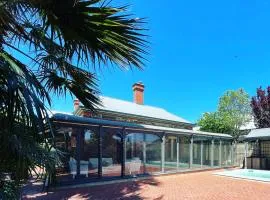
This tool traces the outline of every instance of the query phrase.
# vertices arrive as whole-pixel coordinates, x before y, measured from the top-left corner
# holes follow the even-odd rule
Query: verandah
[[[199,169],[232,166],[234,161],[233,154],[232,137],[228,135],[187,130],[136,124],[130,123],[88,118],[57,114],[52,119],[58,130],[57,145],[66,152],[63,166],[58,166],[58,177],[60,181],[66,181],[71,182],[77,179],[91,181],[97,178],[114,177],[126,177],[130,175],[139,175],[166,173],[188,170],[195,170]]]

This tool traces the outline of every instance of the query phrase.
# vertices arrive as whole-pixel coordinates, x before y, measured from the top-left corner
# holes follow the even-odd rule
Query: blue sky
[[[197,120],[203,112],[212,111],[216,109],[218,98],[227,90],[242,88],[248,92],[251,96],[255,94],[257,87],[270,85],[270,1],[232,0],[223,1],[197,0],[182,1],[178,0],[165,1],[143,0],[115,0],[116,5],[131,4],[130,12],[135,13],[135,17],[147,17],[147,23],[150,45],[148,60],[144,70],[122,71],[116,68],[105,69],[100,72],[99,81],[100,90],[103,95],[132,101],[132,94],[131,85],[137,81],[142,81],[145,85],[145,104],[164,108],[173,113],[193,122]],[[68,97],[64,99],[54,99],[53,109],[70,112],[73,110],[72,98]]]

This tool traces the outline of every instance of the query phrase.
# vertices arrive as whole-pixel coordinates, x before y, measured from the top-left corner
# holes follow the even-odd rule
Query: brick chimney
[[[142,105],[144,104],[144,84],[142,82],[138,82],[138,83],[133,84],[132,89],[133,89],[133,93],[134,103]]]
[[[74,105],[74,111],[75,111],[79,108],[80,102],[78,99],[75,99],[73,103]]]

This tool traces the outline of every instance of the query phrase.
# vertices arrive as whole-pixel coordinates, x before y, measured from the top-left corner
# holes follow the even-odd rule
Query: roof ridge
[[[134,106],[133,109],[134,109],[138,108],[138,112],[140,112],[136,114],[135,112],[131,113],[124,109],[123,110],[121,109],[116,112],[120,112],[134,114],[144,116],[148,116],[142,111],[146,109],[148,112],[149,117],[160,119],[165,119],[173,121],[180,122],[191,123],[191,122],[175,114],[170,112],[167,110],[163,108],[149,105],[143,105],[137,104],[133,102],[113,97],[105,96],[100,95],[101,101],[102,103],[100,109],[110,110],[110,108],[111,106],[106,105],[107,103],[111,101],[115,101],[114,103],[117,107],[117,104],[125,103],[127,105]],[[151,116],[151,114],[149,114],[149,110],[152,110],[156,114],[160,114],[160,116]],[[119,107],[123,108],[122,106]]]
[[[145,106],[149,107],[156,108],[164,110],[168,112],[166,109],[159,107],[150,105],[142,104],[138,104],[134,102],[126,100],[120,99],[114,97],[104,96],[99,96],[102,97],[113,99],[119,101],[123,101],[124,102],[133,104],[139,106]]]

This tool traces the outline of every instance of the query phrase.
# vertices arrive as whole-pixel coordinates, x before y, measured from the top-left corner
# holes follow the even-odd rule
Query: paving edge
[[[174,172],[164,173],[154,174],[150,176],[140,177],[133,178],[123,179],[108,181],[104,181],[88,183],[84,183],[71,185],[63,186],[52,187],[48,190],[52,192],[60,190],[69,189],[79,188],[90,187],[100,186],[105,185],[116,184],[121,183],[138,181],[143,180],[150,179],[154,177],[165,176],[175,175],[178,174],[197,173],[201,172],[214,171],[224,169],[229,169],[238,168],[235,166],[231,166],[233,167],[212,168],[203,169],[195,170],[189,169],[189,170],[178,172]]]

